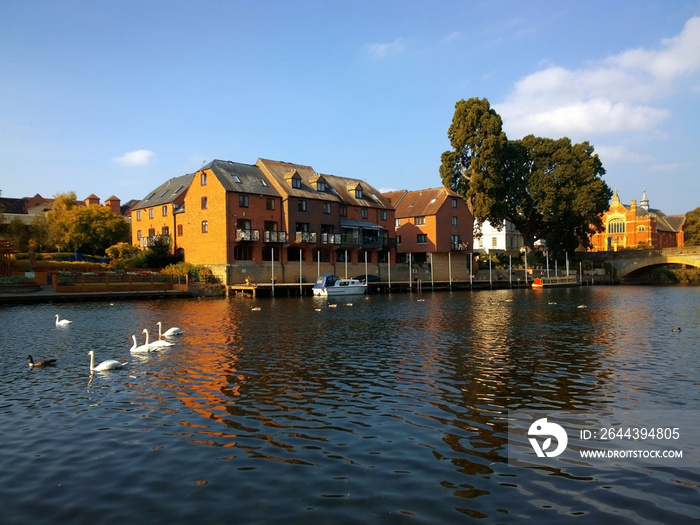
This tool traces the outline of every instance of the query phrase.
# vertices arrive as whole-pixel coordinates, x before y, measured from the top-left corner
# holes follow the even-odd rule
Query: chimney
[[[110,196],[105,202],[105,206],[109,207],[113,213],[117,215],[121,215],[120,199],[115,196]]]

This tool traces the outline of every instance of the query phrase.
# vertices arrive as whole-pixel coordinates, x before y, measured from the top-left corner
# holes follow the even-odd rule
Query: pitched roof
[[[171,203],[178,199],[184,193],[191,183],[195,174],[189,174],[169,179],[151,192],[143,199],[133,206],[132,210],[147,208]]]
[[[202,170],[210,170],[218,179],[226,191],[273,196],[280,196],[277,190],[270,184],[262,170],[256,165],[252,165],[220,160],[214,160],[202,168]]]
[[[390,199],[396,211],[395,216],[399,218],[436,215],[439,210],[448,198],[459,197],[459,195],[451,190],[443,187],[441,188],[436,188],[412,191],[402,191],[388,192],[385,196]]]
[[[280,188],[290,196],[295,197],[340,202],[351,205],[376,208],[391,209],[391,205],[385,197],[371,185],[365,181],[358,179],[318,173],[310,166],[301,165],[265,159],[258,159],[257,165],[274,178]],[[294,188],[291,184],[291,178],[299,178],[301,188]],[[325,182],[326,189],[319,191],[316,184],[321,180]],[[355,192],[356,188],[362,190],[362,198],[357,198]]]

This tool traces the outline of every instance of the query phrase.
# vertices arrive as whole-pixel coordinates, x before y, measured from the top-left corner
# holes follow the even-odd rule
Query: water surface
[[[620,467],[586,471],[515,467],[508,464],[506,411],[524,409],[561,410],[700,409],[699,338],[700,288],[613,287],[545,290],[462,291],[351,298],[352,304],[319,298],[168,300],[31,305],[0,308],[0,413],[2,417],[0,459],[0,499],[4,523],[277,523],[284,519],[294,523],[515,523],[526,517],[547,523],[684,523],[700,519],[700,468],[642,469]],[[146,327],[157,338],[157,322],[185,331],[172,348],[143,357],[130,355],[131,336]],[[94,349],[97,361],[115,358],[130,362],[124,370],[90,375],[88,351]],[[55,367],[29,370],[26,356],[58,358]],[[74,322],[66,329],[53,326],[56,313]]]

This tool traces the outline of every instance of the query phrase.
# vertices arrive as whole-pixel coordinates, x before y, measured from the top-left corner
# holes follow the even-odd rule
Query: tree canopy
[[[700,246],[700,206],[694,210],[686,214],[684,235],[685,237],[684,243],[688,246]]]
[[[601,215],[607,210],[612,191],[602,179],[605,171],[600,160],[589,143],[572,144],[566,137],[557,140],[530,135],[520,140],[509,141],[502,129],[501,118],[490,106],[487,99],[473,99],[458,101],[448,134],[453,150],[443,152],[440,170],[443,183],[461,195],[470,207],[479,227],[486,220],[496,227],[508,220],[519,230],[527,247],[532,249],[536,240],[544,240],[550,252],[557,254],[573,252],[578,247],[590,248],[590,235],[602,229]]]

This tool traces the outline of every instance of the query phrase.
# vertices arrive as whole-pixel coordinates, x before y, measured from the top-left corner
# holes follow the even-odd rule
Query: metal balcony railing
[[[341,234],[321,233],[321,244],[327,244],[340,245],[342,241]]]
[[[315,244],[317,241],[317,234],[314,232],[296,232],[295,239],[295,243],[310,243]]]
[[[269,243],[286,243],[287,237],[287,231],[264,231],[264,242]]]
[[[256,242],[260,240],[260,234],[259,230],[255,229],[237,229],[236,232],[235,242]]]

